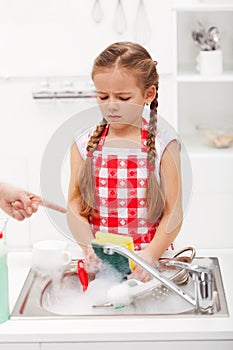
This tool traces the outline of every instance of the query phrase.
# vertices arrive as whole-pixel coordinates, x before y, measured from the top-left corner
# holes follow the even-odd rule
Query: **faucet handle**
[[[192,264],[178,260],[176,260],[168,259],[165,263],[165,265],[170,266],[178,267],[183,268],[191,272],[200,273],[210,273],[211,269],[207,268],[209,267],[204,267],[196,264]]]
[[[183,268],[190,272],[196,285],[195,290],[196,307],[203,313],[212,313],[214,307],[213,292],[213,288],[214,278],[212,269],[209,267],[202,266],[195,264],[189,264],[185,262],[173,260],[168,260],[166,264],[169,266],[173,266]]]
[[[208,267],[201,266],[196,264],[190,264],[185,262],[174,260],[169,260],[165,263],[168,267],[169,266],[179,267],[185,269],[191,273],[193,275],[194,279],[196,278],[201,282],[212,282],[213,280],[213,276],[212,269]]]

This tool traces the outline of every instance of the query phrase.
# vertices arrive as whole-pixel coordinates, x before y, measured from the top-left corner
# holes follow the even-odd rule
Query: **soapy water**
[[[77,274],[67,275],[61,280],[59,281],[56,274],[52,277],[50,285],[48,286],[43,295],[42,303],[44,308],[52,312],[60,314],[93,314],[93,305],[102,304],[106,303],[107,299],[107,292],[109,288],[119,284],[122,280],[122,275],[110,266],[104,263],[102,270],[98,272],[95,278],[91,281],[90,281],[87,289],[84,293]]]
[[[108,307],[108,290],[113,287],[118,286],[122,281],[122,275],[112,267],[104,264],[103,269],[97,273],[96,278],[89,282],[88,289],[84,293],[77,274],[67,274],[62,278],[57,274],[53,275],[50,283],[43,293],[42,305],[46,310],[56,314],[65,315],[108,315],[151,314],[159,314],[180,313],[192,310],[193,306],[182,298],[169,290],[162,285],[153,290],[135,298],[130,305],[119,307]],[[192,279],[189,279],[187,284],[181,288],[192,295],[194,288]]]

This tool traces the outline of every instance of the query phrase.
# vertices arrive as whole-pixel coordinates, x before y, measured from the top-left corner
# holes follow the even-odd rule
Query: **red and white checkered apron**
[[[146,195],[149,170],[147,159],[147,151],[146,146],[148,131],[148,122],[143,118],[141,133],[141,149],[129,149],[107,148],[103,147],[108,130],[107,125],[96,150],[93,154],[93,162],[96,191],[96,207],[95,214],[89,218],[92,229],[94,234],[98,231],[120,234],[133,237],[135,251],[142,249],[153,239],[159,222],[150,223],[147,219],[147,200]]]

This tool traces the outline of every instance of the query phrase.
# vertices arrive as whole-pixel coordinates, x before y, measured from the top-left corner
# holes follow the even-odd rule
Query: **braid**
[[[164,196],[160,187],[157,181],[156,176],[154,171],[155,167],[156,152],[155,145],[155,141],[157,129],[157,118],[158,96],[158,83],[156,89],[156,95],[154,99],[150,105],[150,117],[148,130],[147,149],[148,160],[149,170],[149,175],[147,191],[148,209],[148,219],[151,221],[155,221],[159,219],[162,214],[164,206]]]
[[[155,146],[155,140],[157,125],[157,116],[154,110],[151,110],[150,113],[149,125],[148,130],[147,146],[148,162],[149,166],[152,166],[152,168],[155,164],[156,153]]]
[[[159,86],[157,82],[156,87],[156,95],[153,101],[152,101],[150,105],[150,109],[156,112],[157,115],[158,101],[158,92]]]
[[[107,123],[106,119],[104,119],[100,122],[101,123],[97,125],[96,129],[93,134],[90,138],[88,142],[86,150],[87,150],[87,153],[93,153],[96,149],[100,140],[102,134],[106,127]]]
[[[77,187],[79,196],[80,204],[80,214],[86,217],[92,212],[95,205],[95,192],[96,194],[95,186],[93,166],[92,155],[96,149],[100,140],[102,134],[106,127],[107,123],[104,118],[101,123],[97,125],[96,129],[93,134],[90,138],[88,142],[86,150],[87,150],[87,155],[86,159],[83,164],[78,175],[78,185]]]
[[[148,157],[148,162],[149,166],[154,166],[155,164],[156,153],[155,146],[155,140],[157,128],[157,117],[158,97],[158,85],[157,83],[156,90],[156,95],[153,101],[151,102],[150,107],[150,115],[148,131],[147,147]]]

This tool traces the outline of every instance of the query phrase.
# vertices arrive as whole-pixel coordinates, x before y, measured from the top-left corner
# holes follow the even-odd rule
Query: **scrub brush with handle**
[[[85,268],[85,264],[84,260],[79,260],[77,264],[77,272],[80,282],[82,286],[83,292],[85,292],[87,290],[88,286],[88,274]]]

